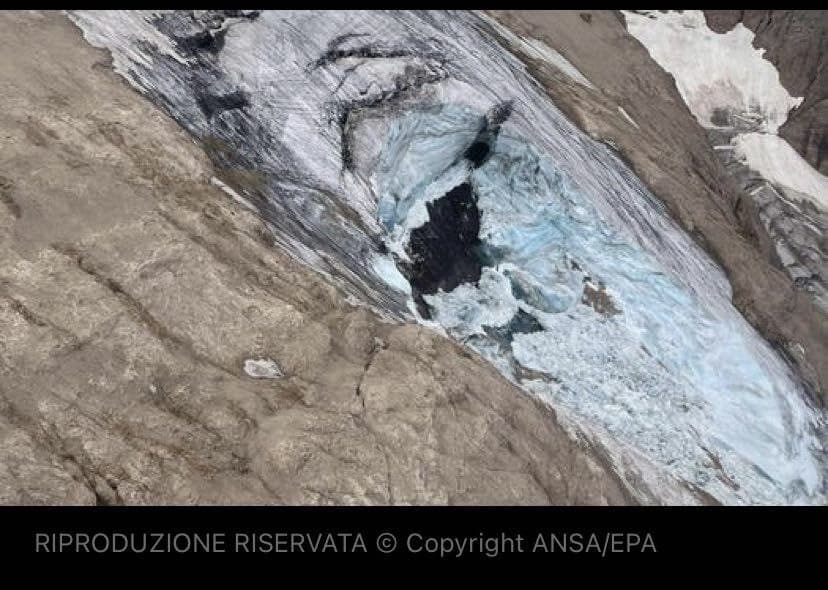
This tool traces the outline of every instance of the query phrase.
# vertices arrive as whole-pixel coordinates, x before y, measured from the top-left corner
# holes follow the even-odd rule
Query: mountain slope
[[[0,56],[2,205],[0,219],[0,502],[25,504],[346,503],[625,503],[632,499],[601,456],[585,445],[572,442],[549,410],[504,380],[491,366],[445,338],[417,326],[388,324],[366,309],[348,304],[341,293],[278,249],[260,219],[210,181],[214,172],[206,156],[174,123],[110,71],[105,53],[91,48],[67,19],[55,13],[5,13],[0,16],[0,35],[17,50]],[[281,378],[267,359],[278,361]]]

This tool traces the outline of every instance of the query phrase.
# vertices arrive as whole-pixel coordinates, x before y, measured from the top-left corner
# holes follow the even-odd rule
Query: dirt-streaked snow
[[[744,133],[734,138],[732,142],[739,157],[743,159],[749,167],[773,184],[793,189],[809,197],[818,206],[828,210],[828,178],[818,172],[805,160],[782,138],[776,135],[759,133]]]
[[[673,75],[678,89],[691,111],[705,127],[713,126],[712,117],[716,109],[730,108],[739,113],[750,113],[762,116],[765,131],[775,133],[780,125],[784,123],[790,110],[801,103],[803,99],[792,97],[781,84],[778,72],[771,63],[763,58],[764,49],[753,48],[754,33],[739,23],[732,30],[720,35],[709,28],[701,11],[667,12],[650,11],[646,14],[624,11],[628,31],[644,45],[652,56],[665,70]]]
[[[758,131],[736,135],[732,141],[739,158],[751,169],[776,186],[793,189],[820,207],[828,210],[828,180],[811,166],[785,141],[776,135],[780,126],[786,121],[790,110],[802,104],[802,97],[792,97],[782,85],[777,71],[772,63],[763,58],[764,50],[753,47],[755,34],[740,23],[728,32],[719,34],[709,28],[701,11],[668,12],[650,11],[633,12],[624,10],[628,31],[646,47],[652,57],[668,72],[674,76],[677,88],[692,112],[702,125],[709,128],[718,126],[713,122],[716,111],[725,110]]]

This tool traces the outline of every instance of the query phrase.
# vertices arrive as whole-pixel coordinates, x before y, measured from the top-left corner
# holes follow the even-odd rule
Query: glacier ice
[[[476,284],[465,283],[450,291],[424,296],[438,324],[485,356],[507,357],[512,363],[494,363],[518,382],[524,369],[531,370],[532,389],[556,407],[567,407],[583,424],[597,423],[614,437],[629,443],[674,475],[728,502],[811,502],[821,497],[822,468],[813,454],[820,444],[815,434],[819,417],[798,394],[794,377],[770,347],[759,338],[726,299],[710,307],[699,294],[665,270],[654,255],[616,231],[591,204],[589,194],[574,186],[553,160],[519,137],[505,132],[498,137],[488,160],[477,170],[466,169],[481,215],[480,237],[494,258]],[[467,145],[481,114],[459,104],[405,114],[392,128],[380,167],[380,211],[398,211],[393,218],[399,227],[406,227],[405,211],[415,210],[411,200],[433,198],[425,179],[444,187],[444,175],[458,181],[455,162]],[[537,319],[537,329],[509,334],[505,343],[501,329],[520,311]],[[585,302],[586,284],[594,292],[598,283],[615,313],[603,313]],[[421,175],[405,174],[409,170],[421,170]]]

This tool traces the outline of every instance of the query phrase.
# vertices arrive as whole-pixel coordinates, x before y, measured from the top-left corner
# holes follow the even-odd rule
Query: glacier
[[[351,298],[397,320],[416,320],[445,332],[484,356],[505,376],[553,407],[575,437],[604,448],[618,471],[643,501],[692,502],[699,490],[724,503],[824,503],[823,414],[810,405],[801,384],[780,355],[756,333],[732,305],[730,285],[721,269],[676,223],[612,148],[582,132],[558,110],[520,61],[505,48],[497,28],[486,16],[469,12],[211,11],[177,12],[74,11],[69,14],[91,44],[110,50],[115,70],[164,109],[209,151],[221,181],[270,223],[273,241],[339,285]],[[457,238],[463,265],[444,255],[445,269],[428,267],[441,256],[439,237]],[[492,115],[506,104],[509,110],[493,126]],[[474,150],[485,142],[485,158]]]
[[[821,484],[821,468],[810,450],[820,445],[815,436],[816,414],[796,394],[792,374],[771,348],[761,341],[724,296],[717,306],[665,270],[654,255],[617,232],[590,203],[590,195],[576,188],[554,163],[519,136],[500,134],[486,164],[468,172],[482,217],[480,236],[493,259],[477,282],[425,297],[437,320],[448,332],[485,356],[510,359],[495,365],[556,407],[563,406],[588,423],[597,422],[613,436],[630,443],[661,466],[717,497],[739,502],[798,502],[817,498]],[[414,198],[427,199],[430,191],[417,179],[404,186],[405,170],[418,169],[437,186],[441,184],[440,166],[460,156],[482,115],[469,108],[449,104],[443,108],[411,113],[399,120],[391,132],[380,179],[380,211],[392,210],[391,201],[407,204],[397,208],[396,226],[406,227]],[[587,304],[585,285],[612,300],[612,308],[599,310]],[[521,312],[535,319],[529,330],[502,330]],[[441,161],[430,156],[452,145],[459,147],[454,156]],[[456,179],[455,164],[443,175]],[[722,279],[717,273],[705,278],[714,284]]]

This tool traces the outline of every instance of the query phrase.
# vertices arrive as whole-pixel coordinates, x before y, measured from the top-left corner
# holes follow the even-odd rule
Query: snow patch
[[[257,209],[246,199],[240,195],[235,190],[219,179],[211,176],[210,183],[219,188],[231,197],[235,201],[253,212],[257,212]]]
[[[828,209],[828,178],[818,172],[805,160],[783,139],[776,135],[760,133],[747,133],[736,136],[731,142],[738,157],[750,168],[772,183],[799,192],[821,208]]]
[[[247,359],[244,363],[244,370],[247,375],[254,378],[267,379],[275,379],[283,377],[284,374],[276,362],[268,358],[261,359]]]
[[[729,108],[738,113],[751,113],[761,117],[764,132],[776,133],[780,125],[784,123],[791,109],[801,104],[803,98],[792,98],[782,85],[777,71],[771,63],[763,58],[764,50],[753,48],[754,33],[740,23],[732,30],[721,34],[715,33],[707,25],[702,11],[667,12],[651,11],[632,12],[622,11],[625,16],[629,33],[638,39],[648,50],[653,59],[675,78],[677,88],[692,112],[704,127],[714,127],[712,120],[715,109]]]
[[[527,38],[522,40],[524,46],[528,46],[529,49],[544,60],[552,64],[577,83],[594,90],[596,88],[581,72],[581,71],[570,62],[561,54],[542,41],[532,38]]]
[[[648,11],[634,12],[624,11],[628,31],[646,47],[653,59],[674,77],[678,89],[692,113],[705,128],[720,128],[714,121],[715,112],[723,110],[749,131],[736,135],[731,142],[740,160],[772,184],[792,189],[823,209],[828,208],[828,180],[807,162],[785,141],[776,135],[780,126],[786,121],[790,110],[800,105],[804,98],[791,96],[781,84],[778,72],[772,63],[763,58],[765,50],[753,48],[754,33],[740,23],[726,33],[715,33],[708,27],[701,11],[668,12]],[[715,150],[727,150],[727,146],[714,146]]]

